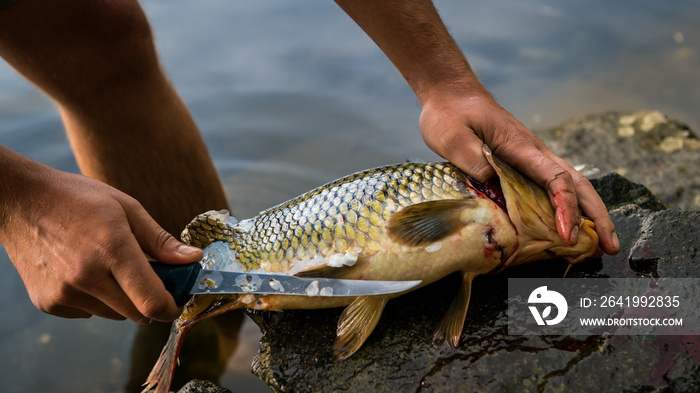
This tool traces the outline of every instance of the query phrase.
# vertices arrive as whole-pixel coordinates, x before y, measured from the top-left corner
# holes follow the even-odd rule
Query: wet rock
[[[667,209],[667,205],[653,194],[649,189],[640,184],[634,183],[616,173],[609,173],[603,176],[591,178],[590,181],[603,200],[608,210],[611,211],[627,205],[634,205],[640,208],[655,211]]]
[[[507,282],[509,277],[561,277],[567,266],[566,261],[554,260],[511,268],[501,273],[477,278],[473,284],[470,306],[459,348],[437,347],[430,344],[434,329],[446,311],[459,286],[459,277],[452,276],[389,302],[377,327],[362,348],[349,359],[338,361],[332,355],[332,345],[341,309],[249,313],[264,333],[252,370],[276,392],[332,391],[411,392],[453,391],[458,392],[493,392],[588,391],[592,386],[607,391],[648,392],[692,392],[700,390],[700,336],[515,336],[507,334]],[[602,176],[598,173],[592,182],[609,208],[621,241],[621,251],[618,255],[588,260],[573,267],[567,277],[700,277],[700,240],[700,211],[671,210],[645,187],[615,173]],[[673,123],[662,116],[623,118],[619,113],[583,119],[579,127],[594,127],[601,133],[604,124],[612,138],[632,138],[640,131],[649,134],[638,142],[661,168],[665,165],[656,147],[669,135],[656,133],[660,127]],[[584,159],[594,153],[574,125],[561,127],[573,139],[577,134],[583,151],[577,153],[582,162],[595,162],[601,169],[608,165],[605,160]],[[610,154],[611,166],[630,168],[627,177],[637,170],[636,164],[616,164],[614,150],[606,138],[601,155]],[[638,163],[646,178],[657,176],[650,167]],[[665,200],[668,204],[680,203],[686,197]],[[632,126],[634,135],[627,128],[620,132],[614,127]],[[566,147],[570,141],[561,140],[560,145]],[[632,160],[644,161],[636,156],[630,156]],[[671,166],[680,164],[672,159]]]
[[[232,391],[228,389],[219,386],[212,382],[204,380],[193,379],[185,384],[184,386],[177,391],[177,393],[232,393]],[[144,393],[151,393],[155,390],[149,390]]]
[[[192,380],[182,387],[177,393],[232,393],[230,390],[220,387],[211,382],[207,381],[197,380]]]

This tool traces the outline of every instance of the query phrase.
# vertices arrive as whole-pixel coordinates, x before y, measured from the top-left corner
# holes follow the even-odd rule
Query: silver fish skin
[[[202,263],[208,269],[254,272],[275,272],[298,276],[374,280],[421,280],[427,285],[455,272],[461,272],[463,284],[448,313],[438,325],[433,342],[458,346],[466,315],[474,277],[518,264],[562,256],[575,264],[598,252],[598,241],[592,222],[583,218],[579,224],[579,237],[577,245],[569,246],[558,236],[554,221],[554,211],[545,190],[499,160],[485,146],[484,154],[499,175],[498,180],[486,185],[475,182],[451,163],[406,163],[377,168],[346,176],[265,211],[252,218],[238,222],[225,211],[212,211],[199,215],[183,230],[182,241],[203,249],[206,253]],[[197,295],[189,302],[173,325],[170,338],[146,383],[148,389],[156,385],[156,393],[167,392],[174,370],[177,353],[189,329],[200,321],[233,309],[242,308],[273,310],[323,308],[347,306],[339,321],[334,351],[338,359],[346,358],[358,350],[375,327],[388,300],[401,294],[357,297],[325,297],[311,296],[267,295]]]

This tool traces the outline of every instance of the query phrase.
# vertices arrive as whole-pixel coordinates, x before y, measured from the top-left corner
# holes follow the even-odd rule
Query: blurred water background
[[[245,218],[330,180],[365,168],[412,159],[431,160],[437,158],[424,146],[417,129],[420,107],[404,80],[368,37],[331,1],[225,1],[144,0],[143,5],[151,21],[164,66],[196,118],[223,180],[236,217]],[[454,37],[483,81],[501,103],[530,128],[553,126],[576,115],[613,110],[657,109],[700,130],[700,23],[700,2],[687,0],[552,1],[542,0],[507,0],[496,2],[441,0],[435,2]],[[3,250],[0,259],[4,272],[0,277],[0,376],[3,392],[123,392],[131,367],[130,354],[137,325],[100,319],[66,320],[44,315],[33,307],[15,270]],[[4,63],[0,63],[0,144],[58,169],[78,172],[54,106]],[[244,323],[241,342],[219,383],[237,392],[269,391],[248,371],[260,337],[256,326],[248,321]]]

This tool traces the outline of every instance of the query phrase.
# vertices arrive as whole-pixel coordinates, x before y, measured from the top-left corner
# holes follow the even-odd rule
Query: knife
[[[354,280],[346,279],[312,278],[303,278],[282,274],[222,271],[203,269],[199,262],[183,265],[173,265],[150,261],[152,267],[164,284],[166,289],[172,294],[178,306],[184,305],[194,294],[240,294],[330,296],[334,297],[345,296],[361,296],[390,294],[406,291],[420,284],[422,280],[403,281]]]

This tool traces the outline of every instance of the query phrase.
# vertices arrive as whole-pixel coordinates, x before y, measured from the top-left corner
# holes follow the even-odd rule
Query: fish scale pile
[[[465,187],[465,175],[450,163],[404,163],[358,173],[317,188],[303,195],[267,210],[254,218],[239,222],[229,221],[233,226],[222,224],[221,220],[215,220],[210,213],[201,215],[199,220],[195,219],[182,234],[183,241],[202,248],[216,240],[223,241],[230,250],[223,247],[210,247],[203,261],[204,266],[216,263],[219,269],[263,270],[269,272],[285,271],[293,274],[324,258],[327,265],[337,267],[354,264],[360,250],[378,251],[382,249],[382,241],[385,237],[384,223],[396,212],[404,207],[431,200],[461,199],[474,190]],[[304,264],[298,261],[311,261]]]

